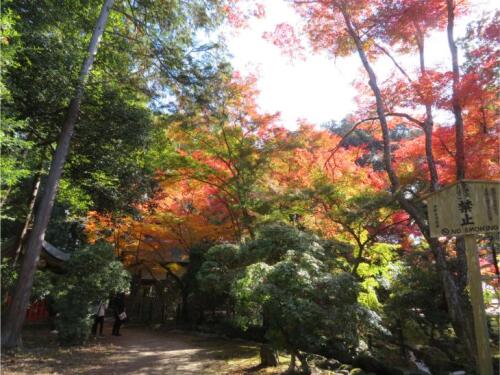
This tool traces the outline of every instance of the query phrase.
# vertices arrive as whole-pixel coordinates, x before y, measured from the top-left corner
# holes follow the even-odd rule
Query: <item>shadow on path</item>
[[[146,374],[150,375],[163,374],[181,375],[202,374],[227,374],[232,373],[227,370],[227,361],[234,358],[243,359],[250,359],[256,356],[258,350],[255,345],[234,340],[210,339],[187,334],[168,332],[156,332],[144,328],[132,327],[123,327],[122,336],[117,337],[111,335],[109,323],[104,337],[93,339],[89,345],[77,348],[45,348],[27,349],[18,355],[2,358],[3,374],[80,374],[84,375],[135,374]]]

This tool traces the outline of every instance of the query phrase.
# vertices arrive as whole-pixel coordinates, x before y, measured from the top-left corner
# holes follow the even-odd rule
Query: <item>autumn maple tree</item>
[[[444,288],[451,319],[457,335],[461,338],[471,358],[475,357],[474,340],[469,302],[464,291],[465,265],[463,261],[457,278],[452,275],[443,244],[429,236],[424,206],[418,198],[427,191],[434,191],[443,183],[462,178],[478,171],[472,168],[466,168],[465,157],[468,129],[473,132],[474,122],[464,122],[464,108],[467,96],[462,88],[470,78],[460,76],[457,48],[454,36],[454,17],[466,10],[466,3],[444,2],[399,1],[378,1],[313,1],[309,2],[291,1],[295,8],[305,21],[302,31],[307,38],[313,51],[326,51],[334,56],[358,55],[368,79],[368,86],[360,85],[363,95],[370,95],[372,100],[365,101],[356,114],[356,126],[365,122],[376,120],[380,125],[378,134],[383,144],[382,158],[393,197],[417,225],[430,246],[435,258]],[[441,72],[428,69],[425,59],[425,41],[430,32],[446,28],[451,55],[450,72]],[[420,128],[423,134],[420,138],[412,140],[408,143],[419,156],[408,154],[404,144],[396,144],[391,137],[391,128],[402,122]],[[267,36],[277,45],[290,49],[289,43],[299,40],[296,31],[288,25],[278,25],[276,32]],[[416,50],[418,54],[418,73],[414,76],[405,70],[397,60],[397,53],[402,54]],[[455,126],[451,129],[441,126],[435,131],[434,107],[452,111]],[[394,65],[394,75],[387,81],[380,81],[377,75],[374,62],[383,56]],[[494,152],[494,145],[489,151],[482,151],[477,157],[487,164]],[[485,170],[482,177],[493,178],[497,176],[496,166]],[[409,166],[413,181],[404,178],[403,170]],[[464,249],[458,240],[457,245],[459,259],[463,259]],[[450,145],[449,135],[454,135],[455,143]],[[424,172],[416,182],[414,173]],[[410,165],[403,162],[405,158],[417,164]],[[448,169],[450,164],[455,166],[454,174]],[[446,173],[438,173],[441,166]],[[482,96],[470,95],[476,99]]]
[[[173,318],[194,328],[259,340],[261,366],[279,366],[278,349],[290,356],[289,373],[309,374],[320,364],[333,371],[345,369],[339,361],[373,372],[392,373],[392,358],[414,369],[408,354],[414,354],[434,371],[471,369],[478,359],[468,286],[464,238],[430,238],[426,196],[462,179],[498,180],[500,176],[498,124],[498,15],[487,15],[470,23],[463,38],[457,39],[455,21],[469,12],[469,2],[449,0],[287,0],[303,21],[297,25],[283,23],[262,36],[294,60],[315,52],[333,58],[358,56],[360,72],[354,81],[356,108],[342,120],[314,125],[303,119],[289,125],[277,114],[259,108],[259,75],[235,71],[224,47],[224,34],[251,26],[254,18],[264,18],[266,3],[247,0],[202,0],[187,2],[126,2],[113,5],[93,72],[85,68],[70,109],[70,121],[78,121],[68,163],[63,163],[68,144],[67,130],[56,171],[46,178],[47,160],[72,94],[60,95],[72,79],[77,82],[78,66],[90,34],[86,24],[98,16],[91,4],[75,6],[75,13],[60,18],[55,5],[9,4],[4,23],[5,67],[0,86],[3,95],[2,176],[0,204],[2,210],[2,277],[9,281],[2,288],[2,309],[10,303],[9,322],[15,320],[1,340],[11,347],[17,344],[28,293],[41,242],[54,204],[56,214],[48,226],[47,240],[72,256],[64,272],[50,273],[51,265],[36,272],[35,285],[53,278],[58,289],[52,291],[61,307],[61,338],[73,336],[81,343],[88,338],[90,300],[132,285],[127,310],[132,320],[162,324]],[[487,286],[485,296],[499,295],[498,236],[479,236],[479,263]],[[447,39],[450,52],[444,66],[430,63],[431,38],[438,33]],[[117,283],[100,282],[93,276],[98,262]],[[73,304],[73,299],[91,290],[99,291]],[[10,300],[16,279],[21,290]],[[25,264],[20,278],[16,275],[20,264]],[[440,353],[435,362],[428,352]]]
[[[252,236],[253,230],[262,201],[262,179],[269,169],[272,155],[284,146],[282,141],[285,130],[277,124],[278,115],[261,113],[256,103],[255,77],[242,77],[237,73],[222,71],[211,82],[199,98],[195,101],[182,97],[180,101],[180,112],[167,120],[167,133],[174,145],[184,167],[179,169],[171,174],[180,178],[195,180],[216,189],[240,237],[248,234]]]
[[[103,239],[114,244],[116,252],[130,269],[140,265],[154,271],[165,272],[176,280],[183,292],[185,306],[188,292],[182,278],[183,267],[178,268],[172,259],[172,252],[181,250],[187,260],[191,249],[199,245],[204,246],[225,241],[237,241],[246,236],[252,236],[262,206],[267,196],[262,181],[269,175],[271,158],[283,145],[284,130],[276,125],[277,115],[261,114],[256,104],[255,77],[245,78],[222,69],[197,96],[180,96],[178,112],[158,122],[159,138],[158,151],[155,155],[159,169],[156,177],[158,188],[155,194],[135,206],[136,214],[118,217],[95,212],[90,215],[87,230],[91,240]],[[167,148],[169,153],[169,159],[163,159]]]

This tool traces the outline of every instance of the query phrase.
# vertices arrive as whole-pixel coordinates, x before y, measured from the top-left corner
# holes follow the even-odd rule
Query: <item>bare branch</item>
[[[422,128],[426,127],[424,121],[419,120],[414,117],[413,117],[410,115],[405,113],[393,112],[388,112],[390,113],[386,113],[385,116],[390,117],[401,117],[406,119],[412,122]]]
[[[378,120],[380,118],[376,117],[372,117],[365,119],[361,120],[354,124],[352,128],[345,134],[342,137],[338,144],[331,150],[330,151],[330,155],[326,161],[325,160],[325,165],[329,164],[330,161],[341,146],[344,140],[348,138],[356,129],[358,126],[366,122]]]
[[[413,82],[413,81],[409,75],[395,59],[388,50],[384,47],[377,43],[375,43],[375,46],[379,49],[388,57],[389,57],[394,64],[401,73],[406,77],[409,82]]]

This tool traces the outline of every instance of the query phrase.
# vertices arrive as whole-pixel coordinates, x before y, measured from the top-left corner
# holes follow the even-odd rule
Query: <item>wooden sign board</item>
[[[499,211],[500,201],[500,181],[485,181],[463,180],[430,195],[426,198],[427,202],[430,233],[431,237],[472,235],[473,234],[492,232],[498,232],[500,223]]]

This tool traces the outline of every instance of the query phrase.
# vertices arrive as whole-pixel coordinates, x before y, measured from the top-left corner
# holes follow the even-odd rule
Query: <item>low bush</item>
[[[112,249],[106,244],[100,244],[86,246],[74,252],[65,266],[67,272],[59,278],[55,286],[53,294],[55,309],[58,314],[56,321],[56,326],[59,333],[59,339],[62,344],[71,345],[83,344],[89,336],[92,323],[93,310],[95,301],[108,298],[110,294],[128,290],[130,277],[120,261],[115,259]]]

